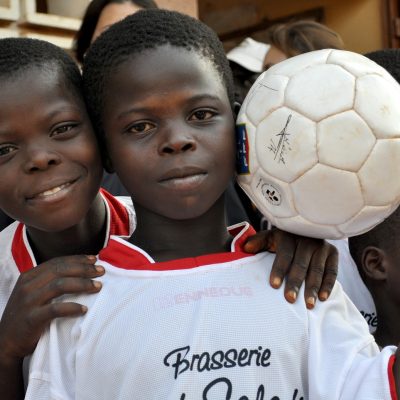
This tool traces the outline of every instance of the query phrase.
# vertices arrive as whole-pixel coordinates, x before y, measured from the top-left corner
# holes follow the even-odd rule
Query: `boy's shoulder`
[[[375,332],[378,322],[376,308],[371,294],[360,276],[358,269],[350,253],[347,239],[343,239],[339,240],[329,240],[337,249],[339,253],[339,264],[337,281],[341,284],[346,294],[351,300],[363,316],[367,322],[371,333]]]
[[[0,270],[0,274],[2,273],[3,267],[3,263],[13,258],[12,253],[13,255],[13,245],[14,247],[14,251],[18,251],[20,249],[15,248],[16,244],[15,239],[18,234],[22,234],[23,228],[23,224],[15,220],[14,222],[1,231],[0,232],[0,263],[2,266]]]
[[[13,254],[13,245],[15,236],[19,229],[21,229],[22,224],[16,221],[0,232],[0,308],[0,316],[1,316],[17,279],[20,274],[20,270]],[[18,251],[18,249],[14,247],[14,251]]]
[[[132,200],[129,196],[115,196],[103,189],[99,190],[105,203],[107,211],[109,228],[108,229],[107,236],[114,235],[124,237],[130,237],[133,233],[136,227],[136,215]]]

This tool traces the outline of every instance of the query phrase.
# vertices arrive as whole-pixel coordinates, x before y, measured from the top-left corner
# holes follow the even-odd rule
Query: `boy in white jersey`
[[[339,252],[339,261],[338,280],[342,285],[346,293],[363,315],[376,339],[380,345],[397,344],[400,339],[400,326],[398,326],[396,311],[397,295],[396,263],[398,262],[397,251],[397,242],[399,237],[398,224],[399,209],[386,220],[371,231],[359,236],[353,237],[348,240],[332,241]],[[383,49],[364,54],[364,55],[384,68],[400,83],[400,49]],[[361,257],[364,251],[370,255],[367,257]],[[349,251],[349,242],[352,248],[352,255]],[[379,257],[371,257],[372,254],[379,255]],[[384,273],[380,275],[379,270]]]
[[[290,306],[281,299],[280,293],[265,285],[266,264],[271,265],[274,257],[266,252],[253,257],[243,252],[243,244],[252,230],[246,224],[234,227],[230,237],[225,228],[223,191],[231,179],[234,168],[234,123],[232,111],[233,89],[229,67],[221,44],[214,33],[202,23],[182,14],[161,10],[139,12],[111,27],[95,42],[85,58],[84,71],[85,91],[97,132],[106,145],[111,163],[134,200],[137,214],[137,229],[128,241],[113,237],[99,256],[99,262],[107,270],[101,291],[96,297],[80,296],[78,300],[89,307],[85,318],[54,321],[39,343],[31,365],[27,399],[247,399],[395,399],[398,370],[393,376],[394,348],[387,348],[380,354],[364,320],[336,284],[332,300],[319,304],[310,312],[302,301]]]
[[[57,317],[82,315],[86,309],[79,304],[70,302],[51,304],[51,300],[66,293],[98,292],[100,283],[91,280],[104,273],[103,268],[95,266],[96,256],[76,256],[80,254],[96,254],[105,244],[110,234],[129,237],[134,227],[135,217],[130,198],[117,199],[105,192],[99,192],[102,170],[97,142],[84,104],[80,72],[73,60],[62,50],[46,42],[27,39],[2,39],[0,44],[0,207],[17,221],[0,233],[0,315],[3,314],[0,324],[0,391],[2,400],[23,398],[22,359],[33,351],[42,332],[52,319]],[[41,268],[32,268],[39,264]]]
[[[21,366],[23,357],[32,352],[42,331],[52,318],[79,315],[87,310],[79,304],[70,302],[50,304],[51,300],[66,293],[86,291],[97,292],[100,287],[89,280],[103,273],[103,268],[94,269],[95,257],[74,256],[52,259],[57,256],[76,254],[95,254],[104,246],[110,234],[129,237],[133,231],[135,219],[130,199],[116,199],[105,192],[98,192],[101,172],[97,146],[86,112],[81,93],[81,77],[73,61],[62,51],[49,43],[26,39],[0,39],[0,81],[2,89],[0,93],[0,206],[19,221],[0,234],[0,315],[9,301],[0,323],[0,391],[2,400],[22,398]],[[329,291],[329,278],[321,288]],[[281,267],[289,263],[282,262]]]
[[[396,211],[385,220],[370,231],[358,236],[349,238],[349,244],[350,252],[355,261],[362,278],[370,292],[375,303],[379,318],[374,335],[378,344],[382,346],[398,343],[400,338],[400,324],[397,314],[399,310],[399,245],[398,240],[400,232],[400,207]]]
[[[376,330],[374,334],[377,343],[381,346],[398,343],[400,339],[400,325],[396,314],[398,309],[399,299],[398,281],[399,245],[400,209],[397,209],[392,215],[369,232],[349,239],[350,252],[355,262],[355,267],[372,296],[373,302],[376,307],[377,316],[373,320]],[[400,49],[381,49],[364,55],[369,58],[387,70],[396,80],[400,83]]]

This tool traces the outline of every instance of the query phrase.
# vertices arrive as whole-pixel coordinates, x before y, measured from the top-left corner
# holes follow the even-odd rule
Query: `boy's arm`
[[[361,314],[347,296],[339,283],[334,286],[329,301],[318,303],[314,310],[306,312],[307,335],[308,357],[307,363],[309,368],[304,370],[308,380],[308,398],[313,399],[327,398],[331,399],[352,400],[397,400],[395,382],[399,380],[397,376],[392,373],[392,364],[396,350],[395,346],[388,346],[380,350],[369,332],[368,326]]]
[[[53,299],[68,293],[94,293],[100,291],[100,286],[91,280],[104,274],[104,268],[95,266],[96,256],[69,256],[54,259],[42,264],[20,276],[16,283],[0,321],[0,391],[2,400],[15,400],[24,398],[24,390],[22,374],[22,363],[25,356],[32,354],[42,333],[54,318],[70,316],[78,316],[85,313],[87,309],[78,304],[64,302],[52,303]]]
[[[22,372],[22,367],[23,359],[8,359],[1,353],[0,360],[0,391],[2,394],[2,399],[7,400],[20,400],[24,399],[24,386]]]
[[[329,296],[335,283],[338,271],[338,253],[336,247],[324,240],[305,237],[289,233],[273,227],[272,230],[260,232],[248,239],[244,249],[251,253],[255,253],[265,250],[277,253],[270,276],[270,284],[275,288],[279,288],[286,277],[285,290],[285,297],[287,301],[292,303],[297,299],[297,295],[302,284],[305,280],[305,289],[304,294],[307,307],[310,309],[314,307],[317,297],[322,301],[326,300]]]

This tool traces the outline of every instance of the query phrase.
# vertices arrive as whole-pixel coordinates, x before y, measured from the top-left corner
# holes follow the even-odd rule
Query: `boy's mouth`
[[[171,170],[166,173],[160,178],[160,182],[177,179],[181,179],[190,177],[198,175],[206,175],[206,171],[202,169],[195,167],[187,167],[183,168],[176,168]]]
[[[70,186],[70,183],[67,183],[60,186],[58,186],[54,188],[50,189],[38,194],[36,197],[45,197],[53,195],[60,191],[68,186]]]
[[[58,193],[67,188],[77,181],[77,179],[74,179],[74,180],[60,184],[54,186],[43,190],[34,194],[34,195],[27,197],[28,200],[49,198],[49,197],[54,196]]]
[[[173,169],[164,174],[159,181],[163,185],[176,189],[191,189],[196,187],[200,185],[203,181],[207,175],[207,172],[203,170],[196,167],[188,167],[186,168],[179,168]]]

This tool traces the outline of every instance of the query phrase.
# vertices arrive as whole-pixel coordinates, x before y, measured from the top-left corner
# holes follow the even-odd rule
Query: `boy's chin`
[[[32,218],[25,221],[25,225],[36,230],[48,233],[60,233],[66,231],[70,229],[78,226],[84,219],[88,211],[88,207],[83,210],[84,206],[82,209],[70,209],[66,208],[63,210],[58,210],[52,213],[50,212],[45,215],[36,215]]]

